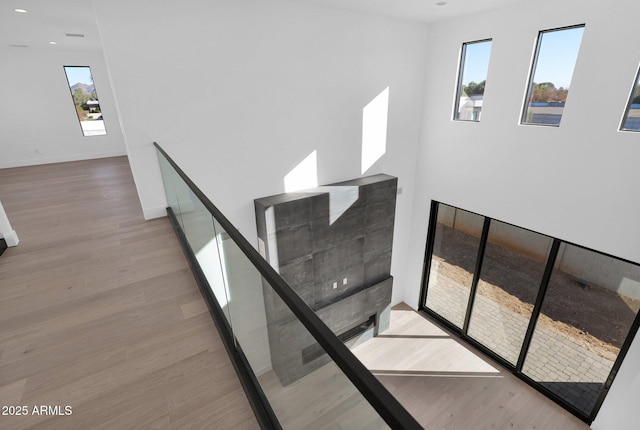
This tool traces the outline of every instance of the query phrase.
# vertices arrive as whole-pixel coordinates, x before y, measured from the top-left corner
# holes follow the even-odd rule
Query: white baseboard
[[[3,235],[3,237],[8,247],[13,247],[18,245],[19,241],[19,239],[15,230],[12,230],[12,231],[8,233]]]
[[[5,168],[20,167],[65,162],[104,158],[127,155],[126,149],[103,152],[98,153],[82,154],[68,155],[48,157],[42,157],[22,160],[6,161],[7,162],[0,161],[0,169]]]
[[[167,216],[166,208],[164,207],[158,207],[154,208],[151,208],[143,209],[143,213],[145,220],[149,220],[153,219]]]

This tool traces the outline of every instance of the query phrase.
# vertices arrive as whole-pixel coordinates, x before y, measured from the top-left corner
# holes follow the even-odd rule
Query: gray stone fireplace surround
[[[380,174],[298,192],[276,195],[255,200],[259,251],[298,294],[343,341],[347,342],[365,332],[376,334],[388,328],[392,286],[390,271],[397,184],[397,178],[384,174]],[[269,285],[263,287],[272,365],[282,384],[287,385],[330,361],[330,360]]]

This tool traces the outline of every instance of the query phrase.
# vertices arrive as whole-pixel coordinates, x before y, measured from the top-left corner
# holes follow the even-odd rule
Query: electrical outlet
[[[343,285],[347,285],[347,278],[344,278],[343,281]]]
[[[337,287],[337,282],[333,282],[333,289],[336,289]]]

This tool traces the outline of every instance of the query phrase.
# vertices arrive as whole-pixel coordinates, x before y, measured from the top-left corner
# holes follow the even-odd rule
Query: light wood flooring
[[[287,386],[282,385],[275,372],[271,371],[259,377],[261,386],[281,424],[284,429],[297,429],[320,430],[348,429],[379,430],[389,428],[384,421],[340,369],[334,363],[329,363],[315,370]]]
[[[414,417],[426,430],[482,430],[486,429],[543,430],[587,430],[587,425],[489,359],[483,356],[404,304],[392,308],[390,328],[377,337],[357,344],[352,351]],[[387,427],[334,364],[327,364],[287,386],[282,386],[274,372],[269,372],[258,378],[284,428],[301,429],[379,429]]]
[[[424,428],[432,430],[528,429],[545,430],[586,430],[589,426],[517,378],[498,364],[482,355],[404,304],[392,308],[390,329],[376,337],[354,348],[353,352],[417,420]]]
[[[258,425],[204,303],[167,218],[144,221],[126,156],[104,159],[8,169],[0,169],[0,199],[20,240],[19,245],[6,251],[0,258],[0,406],[28,406],[28,416],[0,416],[0,429],[191,429],[255,429]],[[73,414],[65,416],[33,415],[33,406],[71,406]]]
[[[0,416],[0,429],[190,429],[250,429],[259,428],[204,304],[176,238],[166,218],[144,222],[126,157],[0,170],[0,197],[21,243],[0,256],[0,405],[28,406],[29,416]],[[354,348],[355,353],[426,429],[581,429],[589,427],[488,359],[484,358],[408,307],[399,304],[392,312],[390,330]],[[286,388],[281,386],[272,371],[259,378],[284,424],[294,428],[333,428],[338,421],[344,428],[379,427],[375,414],[335,367],[327,365]],[[33,406],[72,406],[71,416],[33,416]]]

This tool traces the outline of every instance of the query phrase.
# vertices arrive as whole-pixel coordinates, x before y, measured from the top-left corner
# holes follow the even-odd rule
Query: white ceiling
[[[369,13],[408,20],[430,23],[447,20],[461,16],[479,13],[508,6],[514,4],[523,3],[527,0],[446,0],[446,5],[436,5],[442,0],[289,0],[298,3],[306,3],[320,5],[328,7]]]
[[[87,50],[94,51],[101,50],[101,45],[91,0],[3,0],[0,9],[0,47],[6,48],[10,45],[27,45],[29,49]],[[288,0],[297,3],[305,3],[318,6],[356,11],[403,19],[428,23],[451,19],[460,16],[478,13],[526,1],[524,0],[448,0],[442,7],[435,4],[440,0]],[[73,38],[65,36],[65,32],[85,34],[85,38]],[[15,8],[27,9],[27,13],[14,12]],[[50,41],[56,41],[57,45],[49,45]]]
[[[6,48],[10,45],[27,45],[30,49],[101,50],[101,43],[97,28],[93,6],[91,0],[2,0],[0,4],[0,47]],[[74,38],[65,36],[65,33],[85,34],[84,38]],[[28,13],[21,13],[13,12],[15,8],[27,9]],[[50,45],[49,41],[55,41],[58,45]]]

